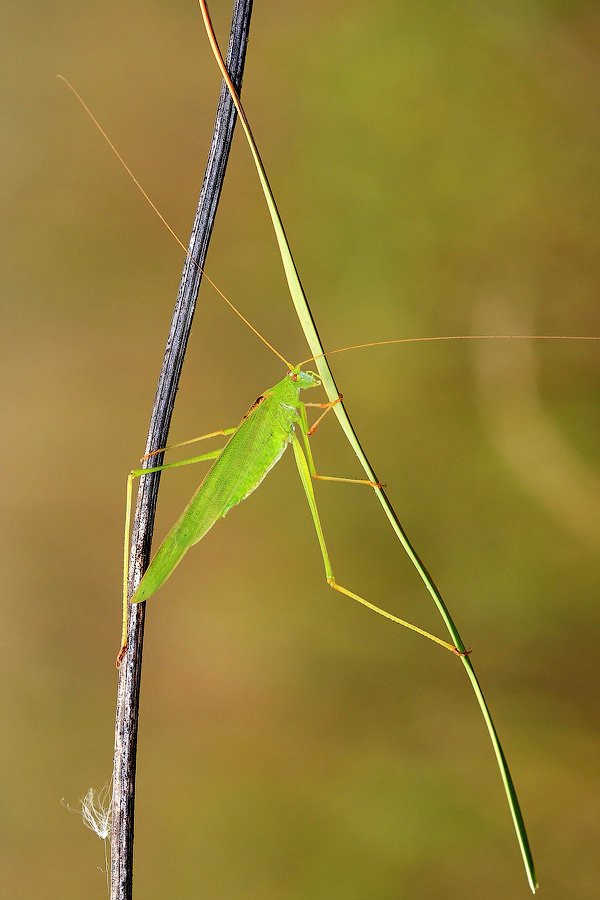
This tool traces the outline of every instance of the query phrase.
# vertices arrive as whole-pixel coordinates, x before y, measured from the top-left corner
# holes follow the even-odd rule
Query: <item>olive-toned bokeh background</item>
[[[210,136],[219,81],[194,3],[104,2],[13,5],[9,12],[5,185],[9,211],[4,236],[4,613],[4,872],[7,898],[105,897],[102,844],[62,807],[110,777],[125,475],[140,454],[181,264],[181,255],[54,74],[61,71],[75,82],[175,229],[186,239]],[[195,550],[148,610],[138,765],[135,897],[261,900],[527,897],[528,890],[488,740],[461,666],[448,655],[327,592],[310,520],[290,455],[254,495]],[[256,2],[243,92],[326,347],[386,337],[477,332],[598,333],[598,57],[600,20],[591,3],[527,0],[503,3],[277,2]],[[335,371],[367,451],[462,628],[495,715],[517,783],[546,900],[595,898],[598,886],[598,501],[598,348],[588,344],[507,345],[406,345],[335,357]],[[289,358],[305,357],[249,153],[237,134],[207,269],[221,287]],[[173,440],[235,423],[257,394],[281,376],[281,367],[204,286],[172,428]],[[339,580],[400,614],[441,633],[435,611],[367,490],[324,485],[317,492]],[[163,534],[200,478],[187,470],[163,479],[157,528]],[[320,470],[351,475],[357,467],[332,421],[315,439]],[[213,3],[216,27],[224,35],[231,4]]]

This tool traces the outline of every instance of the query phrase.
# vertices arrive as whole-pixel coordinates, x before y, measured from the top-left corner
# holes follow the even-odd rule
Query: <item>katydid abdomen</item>
[[[147,600],[163,585],[190,547],[199,542],[219,519],[223,518],[231,508],[246,499],[259,485],[284,452],[292,437],[299,416],[300,390],[317,386],[321,383],[313,374],[293,370],[283,379],[257,399],[209,470],[195,494],[158,549],[132,598],[135,603]]]

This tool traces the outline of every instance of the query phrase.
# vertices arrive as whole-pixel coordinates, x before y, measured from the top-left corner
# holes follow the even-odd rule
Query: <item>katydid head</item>
[[[316,373],[310,371],[302,372],[299,366],[291,368],[287,376],[301,389],[306,389],[321,386],[321,380]]]

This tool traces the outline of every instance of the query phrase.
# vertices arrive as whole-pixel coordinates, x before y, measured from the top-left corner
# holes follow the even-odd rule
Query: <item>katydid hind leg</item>
[[[423,636],[455,654],[460,654],[455,646],[396,616],[370,602],[358,594],[337,583],[331,564],[315,499],[311,475],[307,458],[298,439],[294,436],[292,440],[292,444],[299,474],[305,492],[323,559],[327,583],[334,590],[347,596],[381,616]]]

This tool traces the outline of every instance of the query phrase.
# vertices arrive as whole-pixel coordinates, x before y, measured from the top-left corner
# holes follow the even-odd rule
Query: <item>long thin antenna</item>
[[[293,367],[283,355],[279,353],[271,343],[263,336],[227,297],[201,266],[192,259],[187,248],[170,225],[139,181],[102,126],[73,85],[63,75],[56,75],[71,91],[134,183],[144,198],[192,263],[231,309],[268,348],[290,369]]]
[[[379,346],[410,343],[454,341],[477,341],[498,340],[579,341],[600,341],[600,336],[543,335],[449,335],[447,336],[430,336],[393,339],[361,343],[331,350],[304,360],[297,365],[302,366],[310,362],[315,361],[323,356],[327,356],[352,350],[362,349]]]

